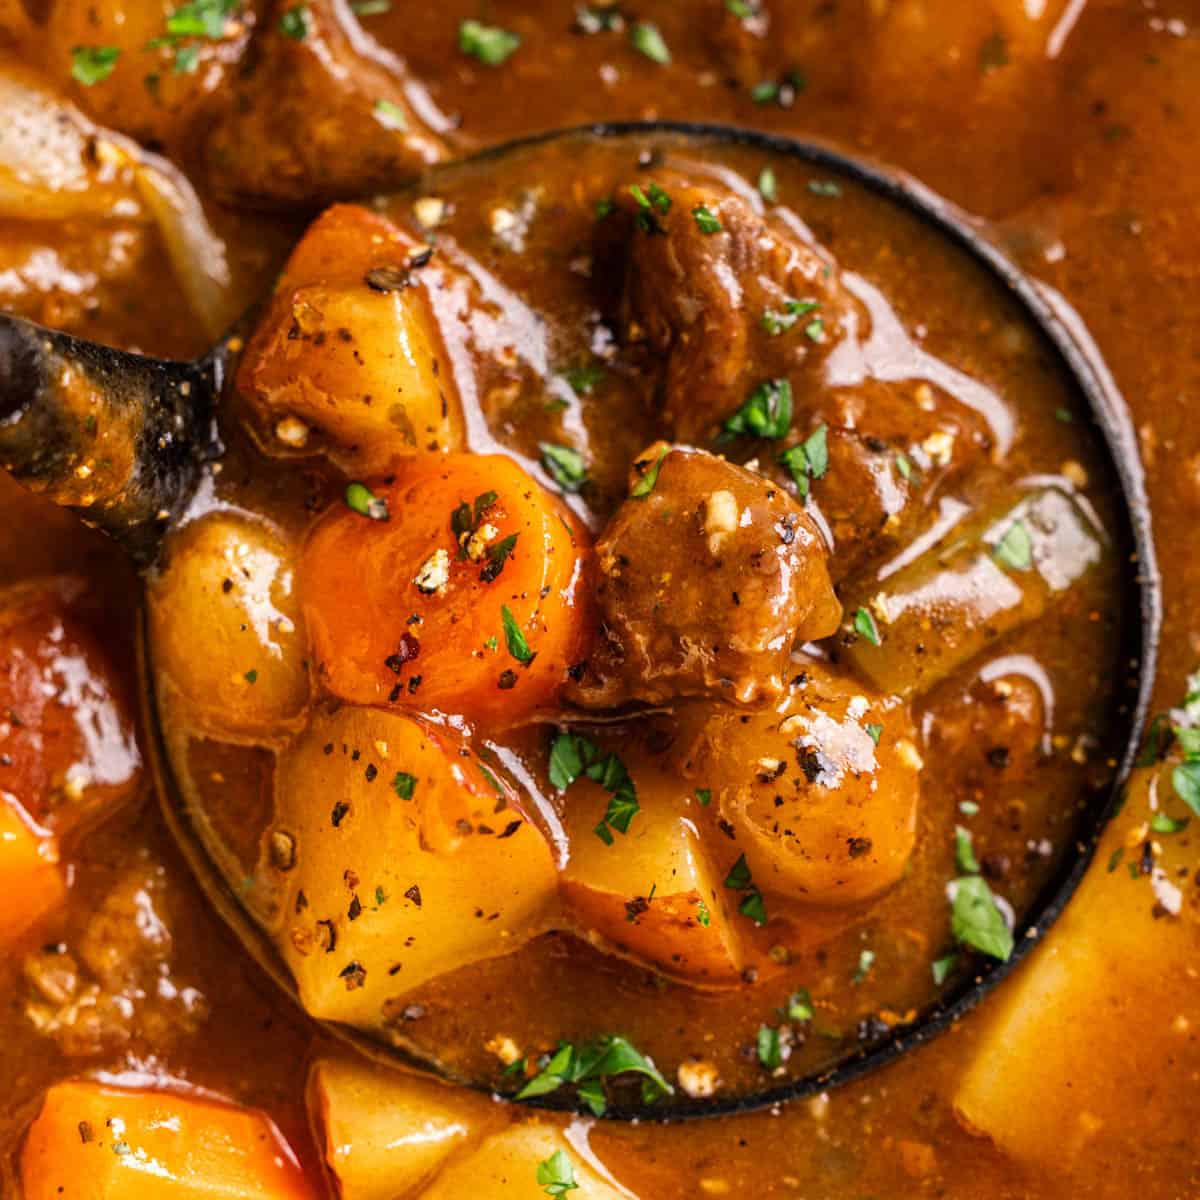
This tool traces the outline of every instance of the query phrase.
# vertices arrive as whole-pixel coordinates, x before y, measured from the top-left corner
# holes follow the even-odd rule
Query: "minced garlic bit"
[[[499,531],[495,526],[489,523],[483,523],[469,535],[464,545],[465,552],[470,560],[478,561],[484,557],[488,546],[496,537]]]
[[[444,592],[449,580],[450,558],[448,551],[440,547],[423,563],[413,581],[415,586],[424,594],[440,594]]]
[[[521,1057],[519,1048],[514,1040],[510,1036],[498,1034],[489,1039],[484,1048],[506,1066],[510,1066]]]
[[[438,226],[445,218],[447,206],[443,199],[431,196],[425,196],[415,201],[413,205],[413,211],[418,223],[427,229],[432,229]]]
[[[308,425],[296,417],[290,415],[279,420],[275,427],[275,434],[277,439],[284,444],[294,448],[302,448],[307,444],[310,431]]]
[[[944,430],[937,430],[924,439],[921,446],[935,465],[945,466],[950,463],[954,447],[955,437],[954,433]]]
[[[694,1099],[704,1099],[712,1097],[716,1092],[720,1084],[719,1074],[715,1065],[707,1060],[699,1059],[688,1059],[681,1063],[677,1070],[677,1079],[682,1092]]]
[[[921,771],[924,765],[923,760],[914,743],[905,737],[896,741],[896,753],[903,765],[914,771]]]

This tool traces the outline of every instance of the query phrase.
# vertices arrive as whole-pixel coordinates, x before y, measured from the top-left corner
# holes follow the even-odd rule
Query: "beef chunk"
[[[619,508],[596,546],[602,580],[598,591],[607,641],[588,665],[571,698],[584,706],[605,707],[630,699],[658,702],[679,696],[712,694],[747,703],[780,693],[793,643],[827,636],[837,629],[841,610],[829,580],[824,542],[804,511],[781,486],[707,452],[658,443],[635,462],[630,498]]]
[[[616,231],[628,237],[625,279],[619,314],[625,340],[642,344],[667,361],[661,401],[668,431],[677,440],[710,444],[726,420],[765,379],[788,379],[796,390],[837,339],[848,300],[838,282],[834,265],[797,220],[757,212],[753,201],[715,183],[695,183],[665,170],[619,191],[618,200],[626,225]]]
[[[392,187],[418,174],[422,168],[445,157],[445,145],[411,105],[404,67],[363,31],[344,0],[311,0],[305,7],[308,25],[304,38],[291,37],[280,29],[279,16],[292,5],[283,0],[265,23],[251,50],[255,56],[228,109],[207,138],[206,153],[211,180],[221,198],[236,204],[306,206]]]

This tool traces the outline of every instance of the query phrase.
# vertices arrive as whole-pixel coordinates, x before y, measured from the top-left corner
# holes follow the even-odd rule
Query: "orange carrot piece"
[[[507,457],[462,455],[413,459],[393,485],[376,489],[376,500],[386,502],[388,519],[370,519],[340,502],[312,531],[300,568],[300,588],[319,681],[335,694],[351,702],[462,712],[471,717],[511,722],[552,704],[569,668],[585,656],[593,632],[590,537],[564,506]]]
[[[54,860],[53,839],[37,834],[12,802],[0,797],[0,880],[4,881],[5,901],[0,906],[0,946],[11,945],[37,923],[45,915],[64,901],[66,894],[65,880]]]
[[[259,1111],[165,1091],[141,1091],[108,1086],[89,1081],[70,1081],[51,1086],[26,1140],[20,1163],[24,1200],[276,1200],[314,1200],[315,1194],[291,1151],[270,1119]]]

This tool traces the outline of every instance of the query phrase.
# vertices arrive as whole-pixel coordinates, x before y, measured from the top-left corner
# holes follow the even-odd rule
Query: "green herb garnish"
[[[280,18],[278,25],[279,30],[283,35],[296,40],[305,40],[310,30],[310,15],[306,5],[297,5],[284,11]]]
[[[375,495],[370,489],[360,482],[351,482],[346,489],[344,495],[345,502],[350,509],[362,516],[374,521],[386,521],[390,518],[386,499]]]
[[[723,423],[723,438],[741,435],[775,439],[783,437],[791,427],[793,411],[793,398],[790,383],[785,379],[767,381],[759,385],[744,404]]]
[[[507,605],[501,605],[502,624],[506,647],[512,658],[526,666],[532,662],[536,655],[530,648],[527,639]]]
[[[658,479],[660,469],[663,461],[670,449],[663,449],[653,464],[639,478],[634,484],[630,491],[631,498],[643,498],[647,496],[653,491]]]
[[[974,852],[971,833],[962,826],[955,826],[955,854],[957,867],[960,872],[976,874],[980,873],[980,867]]]
[[[931,973],[936,986],[942,986],[958,965],[958,954],[951,953],[931,963]]]
[[[630,31],[630,42],[637,51],[652,61],[661,65],[665,65],[671,63],[671,55],[666,43],[657,27],[653,23],[643,22],[634,25]]]
[[[800,318],[819,309],[819,302],[811,300],[800,300],[788,299],[781,310],[767,309],[762,313],[761,322],[763,328],[769,336],[777,336],[793,327]]]
[[[579,1096],[596,1116],[602,1116],[607,1106],[603,1085],[606,1080],[625,1074],[634,1074],[642,1077],[642,1097],[644,1102],[653,1103],[662,1096],[673,1094],[674,1090],[648,1057],[644,1056],[625,1038],[617,1035],[606,1035],[578,1046],[564,1042],[548,1060],[538,1075],[528,1081],[515,1097],[519,1100],[550,1094],[565,1085],[576,1084]]]
[[[560,791],[566,791],[578,778],[585,777],[600,785],[610,796],[608,807],[594,833],[609,845],[613,844],[612,829],[624,835],[628,832],[633,818],[640,809],[635,786],[621,759],[614,753],[605,754],[592,742],[581,735],[565,732],[557,735],[551,745],[548,771],[551,784]]]
[[[969,945],[1001,961],[1008,961],[1013,949],[1013,937],[989,887],[981,875],[967,875],[953,881],[954,894],[951,909],[951,924],[954,937],[961,944]]]
[[[803,442],[789,448],[780,455],[777,461],[789,471],[801,497],[807,497],[810,490],[810,480],[820,480],[828,469],[827,427],[823,424]]]
[[[559,486],[566,492],[579,492],[588,481],[585,459],[580,452],[572,448],[543,441],[539,446],[544,467]]]
[[[90,87],[109,79],[122,52],[118,47],[106,46],[77,46],[71,50],[71,77],[84,86]]]
[[[721,232],[723,227],[718,217],[704,205],[697,205],[692,210],[692,214],[699,229],[704,235],[711,235]]]
[[[1013,570],[1026,571],[1033,565],[1033,543],[1028,529],[1023,520],[1016,520],[1008,528],[993,549],[993,556],[1000,564]]]
[[[418,780],[414,775],[406,772],[396,772],[392,781],[392,787],[398,797],[403,800],[412,800]]]
[[[763,1024],[759,1029],[756,1041],[757,1054],[760,1064],[768,1070],[773,1071],[779,1068],[783,1061],[783,1054],[780,1030]]]
[[[458,43],[460,51],[489,66],[495,67],[501,65],[517,50],[521,43],[521,36],[498,27],[488,26],[476,20],[465,20],[460,24]]]
[[[407,115],[402,107],[394,102],[386,99],[378,99],[374,106],[374,112],[377,119],[382,125],[391,130],[399,132],[407,131],[408,125]]]
[[[882,641],[875,619],[868,609],[864,607],[859,607],[854,614],[853,625],[856,632],[874,646],[880,646]]]
[[[757,185],[759,193],[766,202],[774,205],[778,199],[777,176],[770,166],[762,168],[760,172]]]
[[[536,1172],[536,1181],[549,1197],[559,1197],[572,1190],[578,1189],[571,1160],[563,1150],[558,1149],[549,1157],[538,1164]]]

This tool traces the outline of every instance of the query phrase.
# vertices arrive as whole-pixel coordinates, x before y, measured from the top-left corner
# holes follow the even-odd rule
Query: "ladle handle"
[[[153,562],[165,527],[194,490],[202,463],[219,447],[213,421],[214,399],[222,382],[223,360],[218,353],[196,362],[159,360],[92,343],[9,316],[0,316],[0,465],[26,487],[78,512],[84,522],[99,528],[123,546],[139,566]]]

